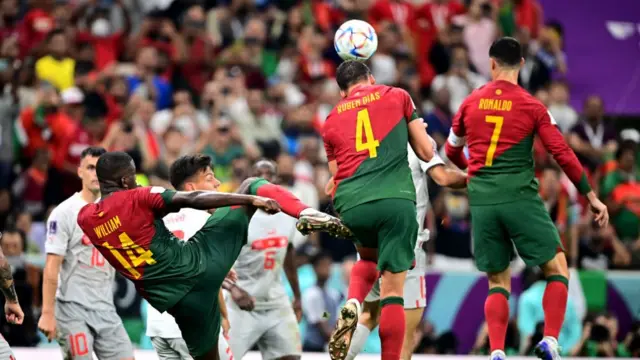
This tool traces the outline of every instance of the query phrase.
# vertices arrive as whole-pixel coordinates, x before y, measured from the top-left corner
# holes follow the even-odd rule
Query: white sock
[[[356,329],[353,335],[348,353],[345,360],[352,360],[363,350],[371,331],[365,326],[361,324],[358,324]]]

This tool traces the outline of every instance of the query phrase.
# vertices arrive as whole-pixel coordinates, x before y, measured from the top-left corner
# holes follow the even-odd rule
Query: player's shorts
[[[181,338],[164,338],[155,336],[151,337],[151,341],[156,352],[160,360],[194,360],[189,354],[188,348],[185,341]]]
[[[56,338],[61,348],[64,360],[93,360],[93,351],[101,359],[116,359],[133,358],[134,354],[132,344],[119,316],[114,309],[106,310],[91,310],[77,303],[56,301],[56,313],[57,331]]]
[[[230,325],[229,341],[233,355],[238,359],[242,359],[253,346],[257,344],[263,360],[272,360],[287,356],[300,356],[302,352],[301,340],[296,316],[291,306],[284,306],[278,309],[266,310],[243,311],[231,300],[227,306]]]
[[[203,227],[188,241],[195,242],[206,264],[206,269],[199,277],[198,281],[190,291],[174,306],[168,312],[173,315],[192,356],[196,357],[208,353],[218,342],[221,320],[218,295],[223,281],[238,257],[243,246],[247,241],[248,221],[248,215],[242,207],[234,208],[218,208],[215,214],[209,218]]]
[[[395,198],[391,199],[382,199],[369,202],[351,208],[341,213],[341,218],[343,222],[355,235],[357,242],[361,247],[378,249],[378,270],[397,273],[409,270],[414,259],[414,249],[417,237],[418,227],[415,202],[404,199]]]
[[[0,337],[0,360],[16,360],[14,355],[8,343],[1,334]]]
[[[514,244],[518,254],[528,266],[539,266],[553,259],[558,251],[562,246],[558,232],[551,218],[542,201],[538,196],[534,198],[518,200],[512,202],[499,204],[470,206],[472,233],[474,245],[474,255],[477,268],[483,272],[494,273],[501,272],[507,268],[514,256]]]

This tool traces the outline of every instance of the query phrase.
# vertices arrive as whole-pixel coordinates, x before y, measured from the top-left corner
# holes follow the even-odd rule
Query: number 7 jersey
[[[358,205],[380,199],[393,198],[407,199],[415,202],[416,197],[407,158],[408,122],[418,119],[413,102],[407,92],[401,89],[382,85],[361,85],[354,88],[348,97],[341,100],[328,116],[324,124],[323,133],[324,144],[329,161],[335,160],[339,168],[334,178],[336,185],[334,192],[334,206],[338,212],[345,211]]]
[[[453,120],[449,137],[446,146],[447,155],[458,166],[464,165],[464,161],[459,161],[460,149],[466,144],[469,150],[468,169],[468,192],[470,205],[484,205],[504,203],[521,199],[534,198],[538,196],[538,186],[534,171],[533,146],[534,136],[538,135],[547,149],[582,194],[587,193],[590,189],[585,173],[572,150],[568,147],[553,118],[542,103],[517,85],[504,81],[494,81],[474,91],[465,99]]]

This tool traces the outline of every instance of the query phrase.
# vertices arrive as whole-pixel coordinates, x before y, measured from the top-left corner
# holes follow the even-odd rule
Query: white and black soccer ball
[[[349,20],[341,25],[336,32],[334,39],[334,46],[337,53],[343,60],[350,60],[365,61],[373,55],[377,49],[378,43],[378,37],[373,27],[367,22],[360,20]]]

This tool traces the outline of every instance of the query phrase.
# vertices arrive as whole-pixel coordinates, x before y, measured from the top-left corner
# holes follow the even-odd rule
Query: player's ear
[[[344,98],[348,95],[347,94],[345,91],[341,90],[340,91],[340,95],[343,99]]]
[[[520,67],[521,69],[524,65],[525,63],[525,59],[523,56],[520,61]]]
[[[490,67],[491,71],[495,71],[496,70],[496,66],[497,66],[496,62],[494,58],[490,58]]]
[[[120,178],[120,184],[124,189],[128,189],[129,188],[127,180],[127,178],[128,177],[124,176]]]
[[[376,81],[373,75],[369,75],[369,79],[370,85],[374,85],[376,82]]]

